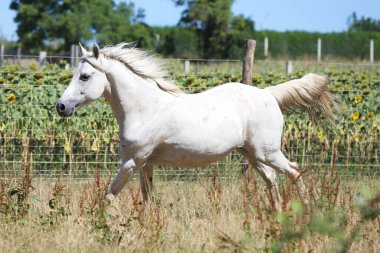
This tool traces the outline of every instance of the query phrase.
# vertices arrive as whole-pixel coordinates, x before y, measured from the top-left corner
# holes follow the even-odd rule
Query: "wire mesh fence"
[[[270,72],[277,72],[289,74],[293,72],[303,71],[320,73],[318,72],[338,71],[336,70],[345,71],[378,71],[380,67],[378,63],[375,64],[367,62],[359,62],[355,63],[349,62],[344,63],[340,62],[327,62],[305,61],[272,60],[255,60],[253,68],[255,73]],[[169,59],[165,61],[169,67],[173,72],[208,73],[241,73],[242,69],[242,60],[216,60],[194,59]],[[287,68],[288,64],[292,65],[291,71]]]
[[[48,64],[42,69],[37,67],[35,59],[25,68],[9,65],[0,68],[0,176],[16,175],[25,164],[25,156],[29,153],[33,174],[42,177],[57,177],[61,175],[78,178],[90,177],[97,168],[103,175],[115,174],[121,162],[118,153],[118,127],[110,109],[104,100],[98,101],[78,111],[74,117],[67,119],[60,118],[55,111],[55,103],[71,79],[72,71],[65,61],[54,59],[57,64]],[[344,80],[340,77],[332,80],[334,84],[333,91],[341,100],[350,102],[360,96],[365,101],[346,108],[344,116],[348,119],[324,131],[318,126],[312,125],[305,114],[289,115],[286,119],[282,144],[282,149],[290,159],[299,163],[302,169],[328,167],[332,164],[341,171],[341,175],[350,176],[360,174],[380,176],[379,154],[380,150],[378,118],[377,104],[380,91],[380,75],[375,73],[376,65],[356,64],[340,64],[300,63],[294,62],[294,67],[306,72],[320,69],[343,69],[347,73],[351,68],[356,71],[365,71],[365,77],[360,75],[351,80]],[[236,151],[225,158],[207,167],[189,169],[158,166],[155,170],[155,174],[162,178],[171,179],[185,179],[189,180],[212,175],[216,170],[221,177],[236,177],[247,166],[243,157]],[[209,61],[199,60],[190,63],[193,73],[200,73],[198,77],[206,82],[213,82],[218,73],[240,73],[241,61]],[[265,81],[277,78],[268,72],[284,72],[284,61],[255,61],[255,72]],[[182,64],[186,60],[166,60],[173,73],[183,72]],[[366,121],[360,126],[352,117],[358,109],[362,115],[367,115]],[[186,92],[194,92],[189,86],[183,86]],[[339,87],[343,81],[349,82],[349,86]],[[212,73],[205,76],[201,73]],[[366,74],[373,70],[374,74]],[[374,119],[370,119],[372,112]],[[369,85],[363,86],[366,81]],[[221,80],[227,76],[222,75]],[[362,104],[366,106],[358,108]],[[174,74],[173,79],[177,78]]]
[[[296,72],[299,71],[318,72],[334,70],[349,71],[349,70],[358,71],[378,71],[380,68],[380,63],[368,62],[369,61],[343,62],[315,61],[289,60],[280,60],[269,59],[265,60],[254,60],[254,72],[257,73],[273,71],[274,72],[283,72],[288,74],[287,66],[290,62],[292,65],[292,71]],[[242,69],[242,60],[240,59],[233,60],[209,59],[163,59],[163,63],[165,63],[169,71],[176,73],[180,72],[201,73],[241,73]],[[74,67],[79,62],[80,58],[63,55],[44,55],[43,57],[35,55],[23,55],[7,54],[2,56],[3,57],[0,63],[4,65],[15,64],[22,66],[28,66],[31,64],[35,64],[38,66],[42,66],[48,64],[61,64],[67,67],[65,68]]]

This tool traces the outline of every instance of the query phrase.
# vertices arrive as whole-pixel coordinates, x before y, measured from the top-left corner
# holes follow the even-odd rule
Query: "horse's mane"
[[[161,60],[146,51],[139,49],[135,48],[135,43],[121,43],[113,46],[107,46],[103,48],[100,52],[107,58],[113,59],[118,61],[122,63],[133,72],[138,75],[144,78],[153,80],[161,90],[173,94],[179,94],[184,92],[177,86],[171,80],[167,78],[167,72]]]

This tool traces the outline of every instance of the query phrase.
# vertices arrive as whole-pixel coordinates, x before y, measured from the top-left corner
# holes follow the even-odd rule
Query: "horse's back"
[[[209,112],[205,107],[209,106],[212,111],[218,110],[217,111],[222,114],[232,113],[252,119],[264,118],[275,114],[281,113],[277,102],[273,95],[266,90],[251,86],[239,83],[226,83],[201,93],[188,95],[185,95],[186,99],[193,108],[198,108],[205,113]]]
[[[252,102],[259,104],[265,102],[265,100],[273,100],[274,98],[267,90],[239,83],[227,83],[222,85],[215,87],[201,93],[191,94],[185,95],[186,99],[201,102],[205,100],[215,103],[215,102],[222,101],[224,105],[226,102],[239,102],[252,104]]]

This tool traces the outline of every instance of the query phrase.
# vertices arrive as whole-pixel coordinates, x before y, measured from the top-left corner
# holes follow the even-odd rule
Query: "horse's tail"
[[[327,118],[332,122],[334,118],[334,104],[335,100],[329,92],[328,87],[329,79],[325,76],[314,74],[307,74],[301,78],[289,81],[275,86],[271,86],[266,88],[276,99],[281,109],[285,111],[300,109],[306,109],[313,120],[316,122],[321,112],[324,112]]]

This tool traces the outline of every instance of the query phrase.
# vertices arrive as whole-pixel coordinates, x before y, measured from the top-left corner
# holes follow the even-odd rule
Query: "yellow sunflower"
[[[95,151],[96,152],[100,150],[100,141],[97,137],[96,140],[95,138],[91,146],[91,151]]]
[[[360,113],[357,111],[355,111],[352,115],[351,117],[352,121],[353,122],[354,122],[359,119]]]
[[[368,115],[368,119],[372,120],[372,118],[373,120],[375,116],[374,112],[369,112]]]
[[[317,134],[317,138],[320,140],[322,140],[324,135],[322,130],[320,130]]]
[[[356,105],[357,104],[360,103],[362,101],[362,97],[363,96],[359,95],[357,96],[356,96],[354,101]]]
[[[13,103],[16,99],[16,95],[14,93],[10,93],[12,94],[9,94],[7,98],[9,103]]]

